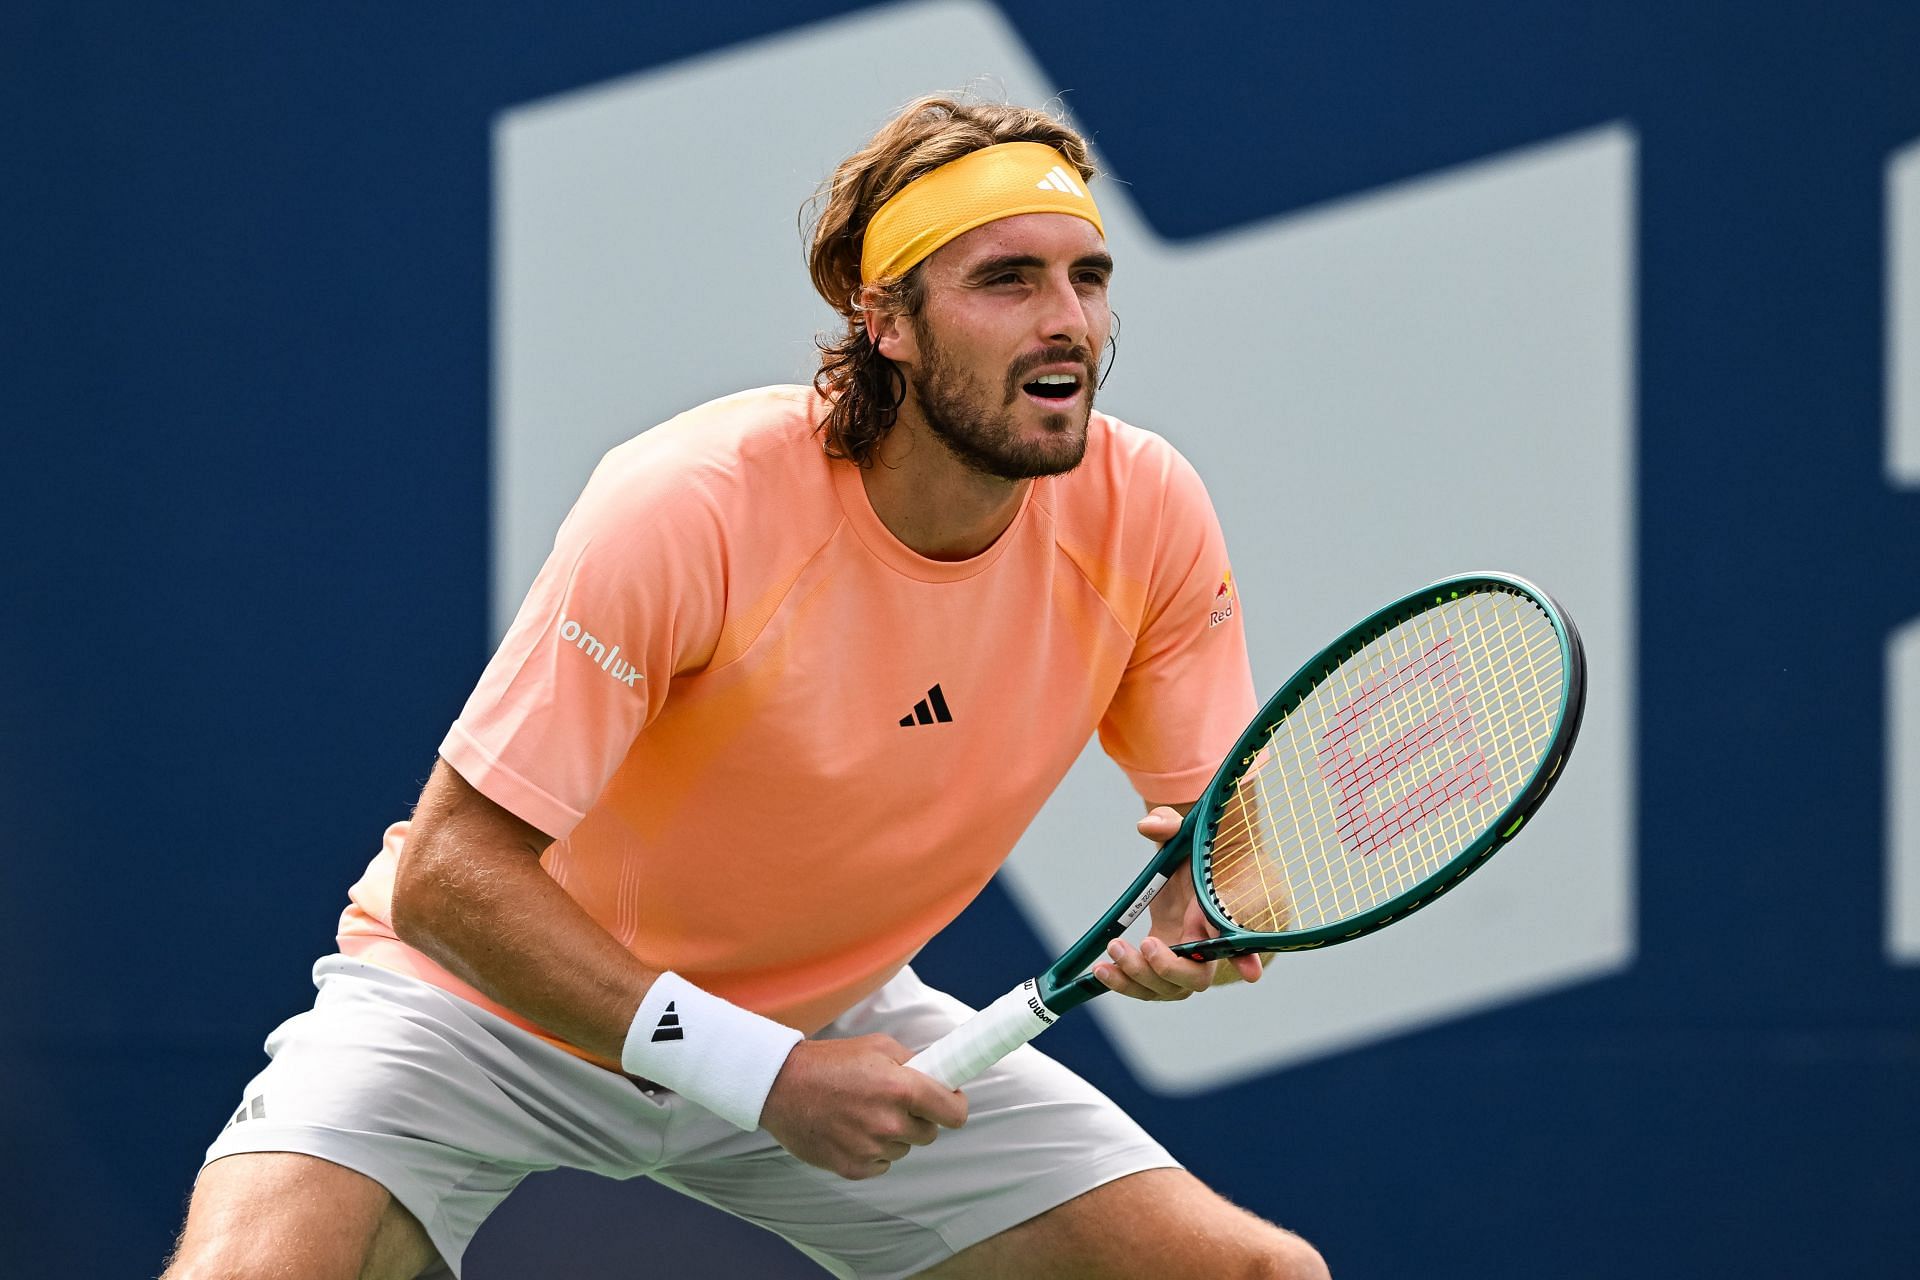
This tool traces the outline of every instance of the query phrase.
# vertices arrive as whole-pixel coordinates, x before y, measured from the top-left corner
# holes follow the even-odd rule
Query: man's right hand
[[[914,1147],[932,1143],[940,1127],[959,1128],[968,1116],[965,1096],[904,1065],[913,1054],[887,1035],[870,1035],[846,1040],[805,1040],[796,1045],[781,1068],[762,1110],[761,1125],[794,1157],[853,1181],[879,1176]]]

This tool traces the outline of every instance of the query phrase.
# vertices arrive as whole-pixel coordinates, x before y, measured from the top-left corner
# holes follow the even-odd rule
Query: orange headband
[[[1105,235],[1099,212],[1078,170],[1059,152],[1040,142],[1012,142],[979,149],[914,180],[889,199],[870,220],[864,237],[861,270],[863,284],[901,275],[957,236],[992,221],[1027,213],[1063,213],[1084,218]]]

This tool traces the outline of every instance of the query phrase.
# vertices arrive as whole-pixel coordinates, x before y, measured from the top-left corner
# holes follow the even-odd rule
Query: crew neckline
[[[858,465],[846,460],[835,459],[830,462],[837,494],[845,517],[864,546],[881,562],[905,576],[924,582],[949,582],[963,580],[984,572],[1002,557],[1024,526],[1037,487],[1045,478],[1036,479],[1028,485],[1013,519],[989,547],[973,557],[958,561],[936,560],[922,555],[902,543],[888,528],[873,509],[863,484]]]

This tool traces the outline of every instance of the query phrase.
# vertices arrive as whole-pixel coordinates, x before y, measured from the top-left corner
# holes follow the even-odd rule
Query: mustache
[[[1098,370],[1092,354],[1086,347],[1076,345],[1050,348],[1032,353],[1019,359],[1010,367],[1007,378],[1007,402],[1011,403],[1021,386],[1030,379],[1033,373],[1044,366],[1069,362],[1081,365],[1084,371],[1086,386],[1093,387],[1098,381]]]

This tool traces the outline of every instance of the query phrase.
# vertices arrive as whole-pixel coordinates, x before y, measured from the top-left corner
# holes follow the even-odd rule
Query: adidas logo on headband
[[[1068,157],[1042,142],[1015,142],[992,145],[969,153],[911,181],[881,205],[866,226],[861,253],[861,280],[866,283],[898,277],[958,236],[997,219],[1032,213],[1059,213],[1084,219],[1105,235],[1094,200]],[[1036,183],[1035,173],[1045,172]]]
[[[1055,164],[1044,178],[1035,184],[1037,189],[1050,189],[1074,196],[1084,198],[1086,193],[1063,167]]]

